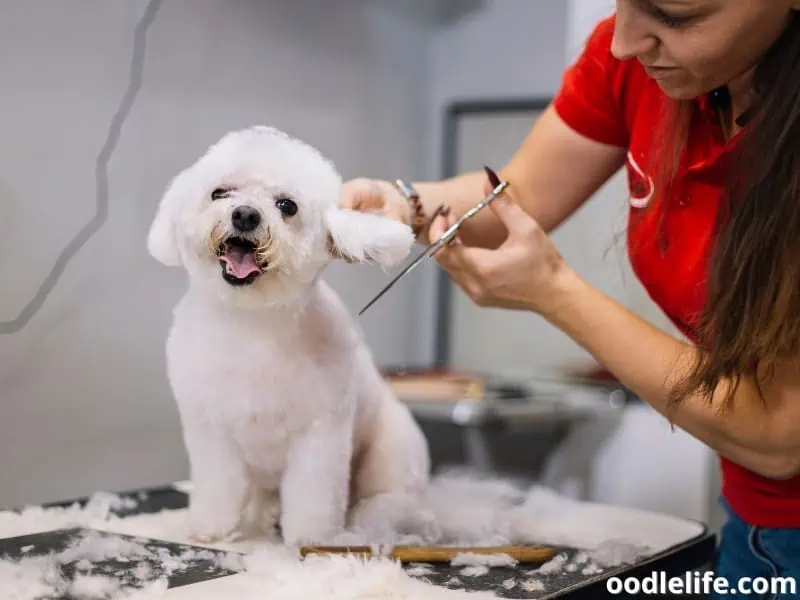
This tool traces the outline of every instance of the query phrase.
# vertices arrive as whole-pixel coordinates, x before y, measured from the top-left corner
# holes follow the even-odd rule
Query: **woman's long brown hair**
[[[697,358],[686,377],[671,390],[670,405],[674,408],[691,395],[698,395],[709,402],[725,380],[722,408],[730,408],[741,379],[752,376],[757,386],[777,362],[794,354],[800,346],[800,13],[794,12],[788,27],[764,57],[754,73],[755,104],[751,109],[752,118],[743,130],[729,179],[727,194],[718,222],[709,272],[706,303],[699,320]],[[674,103],[670,128],[671,138],[663,148],[672,152],[672,160],[665,160],[662,181],[669,181],[687,134],[689,119],[685,103]]]

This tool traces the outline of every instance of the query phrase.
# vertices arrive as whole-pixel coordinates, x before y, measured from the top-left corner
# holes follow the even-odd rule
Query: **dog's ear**
[[[182,262],[177,241],[175,217],[176,219],[176,211],[186,187],[186,177],[185,172],[175,177],[168,186],[161,199],[155,216],[150,228],[147,241],[148,251],[153,258],[167,266],[181,266]]]
[[[403,261],[408,254],[414,242],[414,237],[410,227],[391,219],[373,214],[344,209],[335,208],[327,211],[325,215],[325,223],[327,231],[328,250],[332,257],[341,259],[351,263],[376,263],[386,269]]]

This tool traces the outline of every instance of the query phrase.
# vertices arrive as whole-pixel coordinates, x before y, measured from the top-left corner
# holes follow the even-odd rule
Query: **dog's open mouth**
[[[231,237],[222,242],[217,251],[222,270],[223,279],[231,285],[245,285],[253,282],[263,271],[263,265],[259,265],[256,255],[256,245],[251,241],[238,237]]]

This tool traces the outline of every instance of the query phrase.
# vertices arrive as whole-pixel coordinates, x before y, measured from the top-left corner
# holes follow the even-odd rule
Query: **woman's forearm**
[[[726,413],[719,410],[729,382],[723,381],[710,402],[699,396],[691,396],[672,413],[668,404],[670,387],[689,370],[696,353],[693,347],[670,336],[587,284],[573,273],[567,273],[557,295],[544,317],[575,340],[616,376],[618,380],[663,415],[668,416],[673,423],[731,460],[765,476],[779,479],[794,476],[800,464],[800,387],[797,377],[777,377],[765,390],[767,409],[762,402],[754,383],[746,378],[741,381],[734,398],[734,408]]]
[[[624,164],[626,149],[601,144],[580,135],[568,126],[551,106],[540,115],[520,146],[505,165],[492,165],[500,177],[510,182],[509,194],[547,232],[554,230],[577,209]],[[449,206],[455,217],[461,216],[484,197],[485,173],[481,169],[438,182],[421,182],[416,185],[427,215],[431,215],[439,205]],[[503,243],[507,236],[506,228],[491,210],[484,210],[464,225],[460,232],[460,236],[465,245],[493,249]],[[421,238],[428,242],[427,230]]]

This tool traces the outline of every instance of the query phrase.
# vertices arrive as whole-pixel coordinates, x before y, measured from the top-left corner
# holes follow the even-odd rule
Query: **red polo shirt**
[[[626,165],[629,187],[628,252],[633,269],[653,300],[688,338],[696,341],[695,317],[703,307],[713,228],[728,175],[731,152],[739,138],[726,142],[721,133],[717,116],[704,99],[697,99],[684,160],[675,178],[675,196],[665,203],[652,202],[654,189],[657,123],[667,98],[656,82],[648,76],[638,60],[620,61],[611,55],[614,16],[600,22],[590,37],[582,54],[566,72],[553,104],[561,117],[574,131],[599,142],[623,147],[628,150]],[[722,492],[734,511],[750,524],[769,527],[800,527],[800,477],[785,481],[767,479],[721,457],[723,481]],[[662,245],[658,239],[659,222],[661,218]]]

